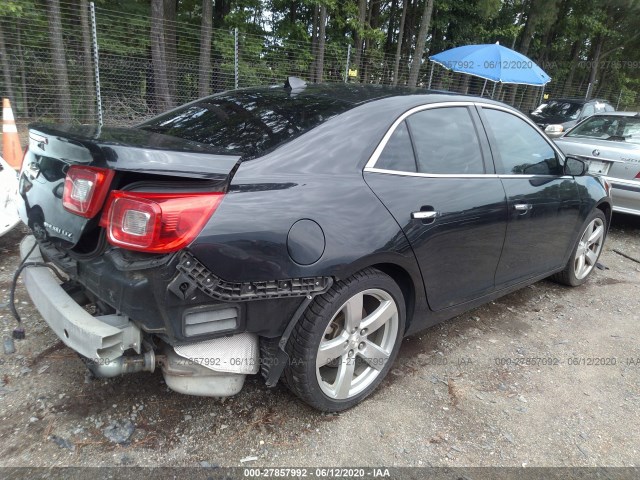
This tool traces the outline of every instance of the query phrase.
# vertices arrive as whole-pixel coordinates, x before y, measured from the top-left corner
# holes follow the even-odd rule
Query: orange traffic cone
[[[2,155],[5,161],[16,170],[21,169],[22,156],[22,152],[15,122],[9,98],[3,98],[3,114],[2,137],[2,142],[3,146],[2,151]]]

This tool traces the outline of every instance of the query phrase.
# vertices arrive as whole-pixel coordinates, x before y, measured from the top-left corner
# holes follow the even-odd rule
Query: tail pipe
[[[113,360],[105,361],[88,360],[87,366],[92,373],[97,377],[104,378],[110,378],[125,374],[141,372],[145,371],[150,372],[154,372],[156,363],[156,358],[152,349],[142,354],[133,356],[122,356]]]

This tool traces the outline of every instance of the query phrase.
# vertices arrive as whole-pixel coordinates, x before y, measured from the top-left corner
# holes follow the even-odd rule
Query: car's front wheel
[[[289,388],[305,402],[322,411],[342,411],[358,403],[374,391],[389,370],[397,354],[404,333],[405,319],[405,303],[401,290],[391,277],[375,269],[366,269],[343,281],[338,282],[325,294],[320,296],[313,301],[295,328],[288,344],[290,362],[285,370],[286,382]]]
[[[607,228],[606,218],[603,212],[596,208],[587,219],[580,237],[564,270],[554,275],[552,278],[560,283],[571,286],[578,286],[584,283],[595,267],[602,250],[606,236]]]

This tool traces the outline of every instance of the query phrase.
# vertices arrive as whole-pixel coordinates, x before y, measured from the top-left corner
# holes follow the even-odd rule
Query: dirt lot
[[[16,343],[17,353],[0,357],[0,466],[134,465],[145,466],[355,466],[640,466],[640,445],[636,439],[640,426],[640,265],[614,252],[613,248],[640,260],[640,218],[617,216],[601,261],[606,269],[597,271],[585,286],[571,290],[545,280],[404,341],[398,362],[380,389],[363,404],[341,415],[318,414],[295,399],[283,386],[269,391],[258,378],[249,379],[240,395],[223,401],[179,395],[168,390],[159,371],[106,380],[87,379],[83,363],[50,332],[20,286],[17,299],[27,332],[27,339]],[[15,231],[0,239],[0,318],[4,336],[10,335],[14,325],[7,306],[11,277],[18,262],[17,244],[25,231]]]

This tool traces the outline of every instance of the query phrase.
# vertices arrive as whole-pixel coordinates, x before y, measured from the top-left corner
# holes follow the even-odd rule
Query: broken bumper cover
[[[45,321],[66,345],[87,358],[104,361],[110,361],[122,356],[125,351],[131,348],[140,354],[141,330],[125,317],[117,315],[94,317],[73,300],[65,291],[50,270],[45,267],[26,267],[22,273],[25,285],[31,299]],[[20,247],[21,258],[24,259],[36,242],[34,236],[27,236],[22,241]],[[40,249],[37,246],[26,261],[31,262],[44,262]]]

